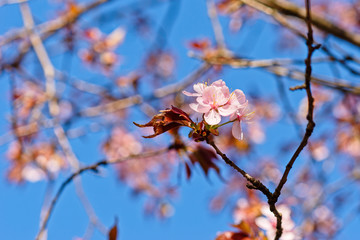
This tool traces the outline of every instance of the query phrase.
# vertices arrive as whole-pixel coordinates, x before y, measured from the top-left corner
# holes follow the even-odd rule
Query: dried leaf
[[[224,232],[217,236],[216,240],[251,240],[247,234],[242,232],[234,232],[226,231],[228,232]]]
[[[115,222],[113,226],[110,230],[108,234],[108,240],[117,240],[117,236],[118,232],[117,227],[117,219],[115,219]]]
[[[187,179],[190,179],[191,175],[192,171],[191,173],[191,169],[189,165],[185,162],[186,174]]]
[[[218,166],[212,161],[218,158],[216,154],[212,149],[205,147],[201,145],[198,145],[196,149],[190,154],[189,155],[190,160],[192,164],[199,163],[200,166],[204,172],[207,177],[209,170],[209,169],[213,168],[217,173],[220,177],[220,170]]]
[[[175,128],[182,126],[191,127],[195,124],[194,123],[190,118],[187,113],[186,113],[180,109],[173,106],[171,107],[173,108],[160,111],[161,113],[158,114],[153,117],[148,123],[144,124],[139,124],[134,122],[135,125],[139,127],[153,127],[154,131],[154,134],[147,136],[142,136],[145,138],[152,138],[163,133]]]

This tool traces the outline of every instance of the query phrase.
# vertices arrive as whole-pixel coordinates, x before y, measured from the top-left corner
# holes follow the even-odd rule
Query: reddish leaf
[[[251,239],[246,233],[240,232],[233,232],[227,231],[229,232],[224,232],[221,234],[217,236],[216,240],[251,240]]]
[[[117,232],[118,234],[117,225],[117,219],[115,219],[115,221],[114,225],[110,230],[108,234],[108,240],[117,240]]]
[[[220,177],[220,170],[218,166],[213,162],[214,159],[218,159],[216,154],[212,149],[205,147],[201,145],[198,145],[195,151],[188,155],[192,164],[199,163],[200,166],[204,172],[207,177],[209,170],[209,169],[213,168],[217,173]]]
[[[185,162],[186,173],[187,179],[190,179],[191,175],[191,173],[192,173],[189,165]]]
[[[160,111],[162,113],[160,113],[156,115],[147,123],[142,125],[143,124],[138,124],[134,122],[135,125],[139,127],[153,127],[154,131],[154,134],[147,136],[142,136],[145,138],[152,138],[163,133],[175,128],[182,126],[191,127],[195,124],[193,122],[190,118],[187,113],[186,113],[180,109],[173,106],[171,107],[173,108]]]

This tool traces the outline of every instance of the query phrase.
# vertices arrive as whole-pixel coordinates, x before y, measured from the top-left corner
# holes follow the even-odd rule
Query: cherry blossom
[[[244,107],[238,108],[236,112],[230,116],[230,120],[233,121],[234,119],[234,122],[232,128],[232,133],[235,138],[241,140],[243,140],[243,132],[241,126],[241,122],[244,121],[250,121],[252,117],[253,112],[250,112],[248,108],[247,103]]]
[[[221,116],[228,116],[236,112],[240,108],[247,103],[244,93],[240,90],[236,90],[230,94],[229,88],[226,85],[224,81],[220,79],[208,86],[202,83],[196,84],[194,86],[195,93],[190,93],[186,91],[182,92],[186,95],[189,96],[197,97],[196,102],[189,105],[194,111],[204,114],[204,118],[207,123],[211,125],[215,125],[221,122]]]

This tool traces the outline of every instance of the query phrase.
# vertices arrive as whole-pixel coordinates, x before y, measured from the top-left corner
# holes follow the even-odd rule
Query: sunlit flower
[[[223,80],[218,80],[208,86],[200,83],[194,85],[195,93],[191,93],[184,91],[183,93],[188,96],[197,97],[196,103],[191,103],[190,106],[193,110],[200,113],[204,113],[204,118],[207,123],[211,125],[215,125],[221,122],[221,116],[228,116],[236,112],[241,107],[246,104],[246,99],[244,93],[240,90],[235,90],[231,95],[229,89]]]

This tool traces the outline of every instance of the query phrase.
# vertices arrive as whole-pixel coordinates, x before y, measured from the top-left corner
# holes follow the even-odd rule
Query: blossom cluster
[[[243,139],[243,135],[241,125],[241,121],[246,121],[250,120],[251,116],[248,107],[248,100],[246,100],[245,94],[241,90],[237,89],[230,93],[230,91],[223,80],[220,79],[214,82],[210,85],[202,83],[198,83],[193,86],[195,93],[192,93],[185,91],[182,92],[187,96],[196,97],[196,103],[191,103],[190,108],[197,112],[202,113],[207,124],[212,125],[216,125],[221,122],[221,118],[226,116],[230,116],[230,121],[233,122],[232,131],[233,136],[238,139]]]

